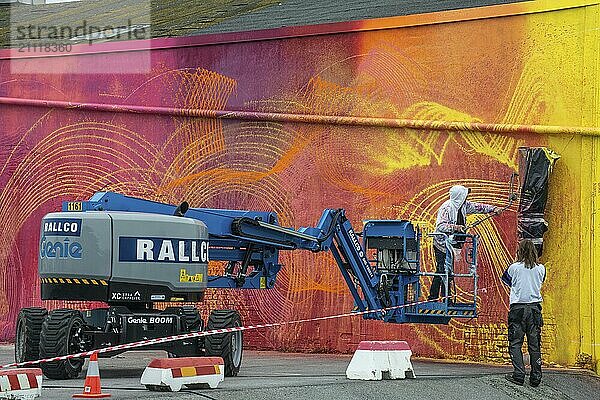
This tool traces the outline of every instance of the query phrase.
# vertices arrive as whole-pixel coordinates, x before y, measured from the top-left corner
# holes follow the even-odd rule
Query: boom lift
[[[454,270],[454,277],[466,282],[459,298],[434,302],[420,302],[422,277],[437,275],[420,269],[422,232],[413,222],[402,220],[365,220],[362,234],[354,231],[343,209],[325,209],[315,227],[295,229],[280,226],[274,212],[191,208],[185,202],[177,206],[106,192],[98,192],[87,201],[63,203],[62,212],[47,214],[42,220],[39,261],[42,300],[101,301],[109,306],[85,310],[61,309],[48,312],[42,308],[23,308],[18,316],[15,352],[17,363],[187,332],[209,330],[242,325],[240,314],[234,310],[213,310],[205,324],[196,308],[179,303],[201,301],[206,288],[271,289],[280,270],[279,252],[291,250],[330,251],[353,297],[357,311],[369,311],[362,317],[392,323],[423,323],[446,324],[453,318],[472,318],[477,316],[477,235],[463,234],[464,271]],[[234,332],[157,345],[150,348],[166,350],[172,356],[220,356],[224,358],[226,376],[237,375],[242,360],[242,332]],[[81,371],[83,359],[73,359],[42,364],[43,371],[49,378],[62,379],[76,377]],[[208,259],[225,262],[224,275],[208,276]],[[173,306],[160,311],[154,307],[156,302],[174,302]],[[447,286],[449,275],[443,274]]]

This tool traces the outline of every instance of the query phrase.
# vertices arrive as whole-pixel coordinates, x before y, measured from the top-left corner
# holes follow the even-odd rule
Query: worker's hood
[[[456,213],[464,204],[469,193],[469,189],[461,185],[456,185],[451,188],[449,192],[450,196],[450,202]]]

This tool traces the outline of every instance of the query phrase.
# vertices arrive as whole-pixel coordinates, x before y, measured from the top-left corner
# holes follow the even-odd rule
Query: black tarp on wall
[[[538,251],[538,255],[541,256],[543,251],[543,235],[548,229],[548,224],[544,217],[545,210],[548,196],[548,184],[553,165],[561,156],[544,147],[523,147],[519,149],[519,174],[521,178],[521,186],[519,195],[518,218],[517,227],[519,239],[531,239],[534,243]]]

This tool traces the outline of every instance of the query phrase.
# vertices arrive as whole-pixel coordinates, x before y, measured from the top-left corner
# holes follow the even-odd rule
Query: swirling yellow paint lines
[[[382,149],[390,148],[386,142],[392,137],[396,136],[392,130],[354,127],[350,130],[346,127],[305,125],[299,128],[303,136],[311,138],[313,144],[330,151],[318,151],[313,154],[317,162],[320,175],[329,182],[345,190],[369,196],[384,196],[388,190],[373,190],[370,185],[358,184],[361,180],[372,183],[381,178],[373,171],[377,167]],[[307,87],[302,99],[305,108],[309,112],[333,115],[379,115],[383,113],[392,115],[396,113],[395,107],[388,103],[374,102],[366,97],[360,88],[342,86],[325,80],[317,76],[311,80]],[[351,142],[355,146],[348,146]]]
[[[374,115],[385,117],[427,120],[475,122],[484,122],[468,114],[434,102],[414,102],[420,81],[417,77],[423,77],[423,71],[408,58],[402,54],[402,50],[393,48],[386,48],[379,50],[376,46],[366,54],[360,54],[361,60],[355,79],[346,86],[327,81],[320,74],[312,78],[301,95],[303,107],[301,112],[332,115]],[[377,173],[386,174],[403,169],[430,165],[432,156],[440,166],[450,135],[432,130],[389,130],[384,140],[379,140],[380,148],[387,149],[382,153],[378,152],[375,162],[369,164]],[[454,136],[454,140],[468,152],[476,152],[490,157],[516,170],[517,149],[524,142],[505,135],[464,131]],[[331,172],[329,178],[333,178],[333,182],[344,182],[334,175],[338,168],[325,168]],[[394,88],[398,96],[381,96],[380,92],[390,93],[388,86]],[[381,132],[371,131],[369,136],[382,137]],[[409,106],[400,112],[404,104]]]
[[[466,152],[473,151],[486,155],[516,170],[517,151],[519,147],[524,144],[524,140],[518,140],[509,136],[490,133],[463,131],[458,135],[454,135],[455,140],[459,145],[463,141],[467,144]],[[403,118],[421,120],[455,121],[468,122],[483,122],[480,118],[474,117],[468,114],[445,106],[434,102],[422,102],[415,103],[403,112]],[[425,137],[441,134],[430,131],[418,132],[418,136]],[[440,155],[436,158],[440,165],[442,153],[431,152]],[[518,119],[513,123],[524,123],[525,119]]]
[[[153,75],[133,90],[124,100],[133,101],[137,98],[145,99],[147,95],[153,95],[158,91],[163,93],[166,104],[182,108],[207,109],[220,110],[224,109],[229,98],[236,88],[237,81],[212,71],[191,68],[171,69],[164,65],[153,66]],[[182,164],[193,164],[200,161],[204,157],[215,152],[223,151],[225,146],[221,120],[210,118],[173,117],[175,128],[156,154],[157,158],[173,160],[176,156],[185,162],[170,165],[169,174],[173,174],[168,180],[180,177],[177,168]],[[182,195],[178,189],[175,198]]]
[[[442,164],[444,154],[452,134],[444,132],[429,130],[407,130],[406,132],[409,136],[409,143],[414,143],[419,144],[422,150],[411,156],[421,158],[422,163],[430,164],[432,157],[438,165]],[[429,119],[434,120],[472,121],[472,117],[458,111],[433,102],[418,102],[405,109],[399,117],[405,119],[425,120]],[[393,168],[396,163],[391,163]]]
[[[302,301],[306,301],[314,296],[317,291],[336,294],[346,294],[348,289],[341,275],[332,263],[331,255],[326,253],[320,253],[311,256],[308,260],[304,253],[295,257],[296,254],[291,254],[294,264],[292,275],[295,279],[290,283],[289,291],[296,293],[307,292]]]
[[[355,127],[349,129],[330,126],[303,124],[298,126],[298,133],[291,151],[285,154],[290,158],[295,157],[309,145],[331,150],[311,152],[311,157],[316,158],[319,174],[327,181],[342,189],[363,196],[358,202],[378,204],[384,201],[395,202],[399,200],[398,187],[391,187],[384,176],[401,168],[407,169],[419,165],[428,165],[431,160],[431,153],[436,154],[438,150],[431,150],[432,145],[423,140],[421,133],[409,130],[400,132],[391,129]],[[268,101],[257,102],[255,106],[264,111],[283,109],[287,111],[328,113],[334,115],[347,114],[384,113],[397,117],[399,113],[395,106],[387,102],[375,102],[368,98],[364,98],[366,92],[363,87],[344,87],[328,82],[317,76],[310,81],[302,95],[302,102]],[[447,135],[440,147],[445,146]],[[281,162],[287,162],[286,157]],[[348,145],[354,142],[354,146]]]
[[[385,176],[398,170],[429,165],[433,156],[439,163],[448,139],[448,135],[430,131],[399,130],[380,128],[353,127],[352,130],[333,126],[317,127],[309,125],[300,128],[307,136],[316,137],[311,131],[316,130],[319,135],[315,140],[324,147],[332,149],[333,155],[327,152],[316,152],[315,156],[318,161],[319,170],[325,180],[341,188],[363,196],[371,202],[377,202],[377,199],[388,198],[390,193],[398,193],[395,189],[384,183]],[[326,113],[330,115],[379,115],[404,118],[408,115],[419,115],[428,110],[424,105],[408,109],[405,114],[400,113],[396,106],[388,101],[379,100],[375,101],[367,97],[361,87],[344,87],[315,76],[310,82],[302,98],[304,108],[310,112]],[[354,146],[347,145],[354,142]]]
[[[281,124],[265,123],[248,123],[232,127],[227,132],[227,137],[234,137],[236,145],[227,148],[225,152],[211,153],[194,163],[186,163],[185,157],[179,156],[175,158],[172,165],[167,171],[161,191],[169,191],[176,187],[185,186],[190,182],[204,179],[208,176],[218,182],[238,180],[246,184],[258,181],[270,175],[281,172],[292,163],[297,153],[293,148],[294,139],[297,135],[294,131],[284,130]],[[175,179],[176,175],[181,177]]]
[[[424,188],[411,199],[403,207],[396,207],[399,218],[422,221],[426,229],[425,234],[429,231],[434,231],[438,207],[448,199],[448,191],[453,185],[461,184],[471,188],[473,193],[468,198],[472,201],[498,205],[502,205],[506,203],[508,196],[508,188],[506,183],[485,180],[471,179],[441,181]],[[479,275],[485,281],[493,281],[498,282],[501,271],[510,264],[511,258],[494,221],[489,221],[481,224],[473,231],[481,236],[479,251]],[[439,336],[450,342],[460,344],[465,330],[473,324],[453,320],[449,326],[444,328],[434,327]],[[435,270],[435,262],[431,241],[426,239],[426,244],[423,249],[423,269],[430,271]],[[492,294],[493,290],[488,292],[488,301],[499,301],[504,304],[506,293],[506,289],[498,287],[496,295]],[[457,287],[460,300],[473,300],[467,293],[473,288],[462,285],[457,280]],[[448,356],[450,353],[440,347],[436,347],[437,351],[444,355]],[[474,216],[469,216],[469,223],[480,217]],[[516,206],[514,205],[507,213],[516,212]],[[426,283],[423,287],[425,295],[429,287]],[[487,308],[494,305],[486,303]],[[421,331],[416,326],[414,330]]]
[[[369,52],[361,57],[361,61],[357,67],[357,75],[352,85],[371,97],[379,100],[392,99],[395,104],[400,105],[408,104],[413,94],[425,89],[426,85],[423,68],[406,56],[404,49],[399,48],[393,42],[383,41],[369,50]]]
[[[16,151],[22,147],[31,132],[32,132],[39,127],[43,122],[47,120],[50,115],[54,110],[50,110],[45,113],[30,127],[25,132],[21,134],[19,140],[9,153],[7,158],[5,160],[3,165],[0,169],[0,175],[1,177],[14,156]]]
[[[137,186],[133,182],[138,182],[140,187],[147,187],[157,185],[148,176],[156,173],[155,165],[149,165],[145,160],[154,160],[155,148],[138,135],[121,127],[92,122],[84,122],[60,128],[44,137],[29,153],[12,174],[0,195],[0,214],[6,216],[4,222],[6,226],[0,238],[0,271],[4,272],[11,262],[7,250],[13,247],[14,241],[23,224],[39,206],[53,199],[66,196],[81,197],[110,184],[129,182],[128,190]]]
[[[518,147],[524,144],[523,140],[518,140],[510,136],[490,133],[463,131],[457,134],[452,135],[457,144],[461,145],[466,153],[473,152],[483,154],[504,164],[513,169],[517,168],[516,162],[517,158]],[[413,105],[403,113],[403,118],[422,120],[449,121],[472,122],[484,122],[480,119],[469,115],[434,102],[421,102]],[[435,133],[431,131],[420,131],[418,136],[427,137],[431,135],[439,136],[442,133]],[[437,153],[436,161],[441,165],[443,153]],[[435,155],[436,151],[431,153]]]
[[[161,189],[168,193],[176,187],[185,188],[187,200],[194,206],[273,210],[278,213],[281,225],[293,226],[294,215],[287,196],[288,190],[282,186],[279,177],[295,160],[297,156],[310,142],[296,131],[285,129],[281,124],[265,123],[247,123],[236,126],[226,126],[223,131],[226,138],[230,137],[235,138],[235,146],[227,147],[221,152],[209,154],[194,164],[185,164],[184,158],[180,157],[174,160],[177,172],[181,177],[165,182]],[[280,259],[286,266],[278,276],[277,290],[273,292],[259,292],[255,295],[247,298],[241,295],[245,302],[256,308],[258,314],[252,318],[272,319],[274,313],[277,318],[285,318],[293,313],[297,306],[313,296],[313,292],[306,292],[307,287],[330,293],[340,293],[343,289],[338,278],[332,286],[330,259],[319,257],[317,262],[322,262],[321,273],[314,275],[313,259],[310,266],[301,254],[291,254],[283,252]],[[272,305],[265,315],[262,306],[266,302]],[[223,265],[214,265],[210,267],[219,270]],[[176,172],[167,174],[172,178]]]
[[[466,131],[462,131],[460,137],[465,142],[478,153],[485,155],[501,163],[506,165],[512,169],[517,169],[518,148],[524,145],[524,140],[520,139],[518,140],[505,134],[498,134]]]
[[[153,152],[149,144],[141,141],[142,147],[139,152],[133,145],[134,152],[126,151],[133,146],[123,144],[131,141],[132,136],[130,131],[123,131],[122,128],[108,125],[88,124],[66,127],[56,132],[54,139],[49,141],[46,139],[40,143],[38,149],[42,154],[46,151],[53,151],[52,149],[57,143],[64,144],[63,148],[76,146],[81,142],[99,152],[103,157],[97,157],[97,161],[101,164],[106,163],[112,164],[115,169],[127,170],[150,171],[156,168],[149,166],[143,157],[138,159],[143,167],[142,169],[130,154],[134,154],[138,157],[144,153]],[[86,153],[82,152],[69,157],[86,158]],[[112,161],[112,155],[116,149],[119,159],[117,162]],[[91,152],[90,159],[96,157],[93,150]],[[115,134],[115,132],[122,132],[119,134]],[[124,150],[119,153],[119,149]]]
[[[353,109],[361,109],[365,106],[364,115],[370,115],[369,112],[373,107],[368,100],[363,98],[362,94],[355,91],[354,88],[344,86],[327,81],[320,77],[316,77],[311,79],[301,100],[304,107],[310,114],[335,115],[352,115]]]
[[[223,110],[231,94],[235,91],[237,84],[235,80],[214,72],[203,69],[197,69],[192,71],[184,70],[175,70],[174,74],[179,82],[179,89],[175,97],[175,104],[183,108],[190,109]],[[225,145],[222,130],[222,123],[219,119],[191,118],[177,118],[179,125],[177,132],[178,141],[185,146],[185,157],[188,163],[192,163],[206,154],[222,151]],[[195,147],[189,147],[191,143],[195,143]]]
[[[586,29],[595,30],[598,23],[581,15],[588,13],[581,8],[582,12],[544,13],[535,18],[526,19],[527,34],[522,51],[523,67],[519,76],[514,78],[515,85],[501,123],[564,125],[582,125],[581,117],[587,110],[582,104],[582,90],[574,89],[584,86],[593,79],[593,73],[588,70],[587,58],[575,56],[575,54],[587,54],[588,48],[584,47],[587,43],[586,37]],[[578,49],[581,53],[577,53],[572,49]],[[590,43],[594,43],[593,38]]]
[[[229,130],[226,135],[235,137],[235,148],[228,153],[234,153],[237,157],[250,160],[255,167],[259,167],[274,172],[279,172],[291,165],[293,158],[286,155],[294,145],[294,140],[297,135],[295,131],[280,124],[276,123],[268,123],[259,122],[255,123],[244,123],[234,129]],[[273,167],[279,163],[280,167]]]

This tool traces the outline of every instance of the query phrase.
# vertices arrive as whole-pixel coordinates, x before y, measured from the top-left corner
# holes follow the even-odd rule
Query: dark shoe
[[[538,387],[540,385],[541,381],[534,381],[530,380],[530,386],[533,387]]]
[[[522,386],[524,385],[524,380],[522,381],[520,381],[514,378],[513,375],[514,374],[506,374],[505,377],[506,380],[512,383],[517,385]]]

